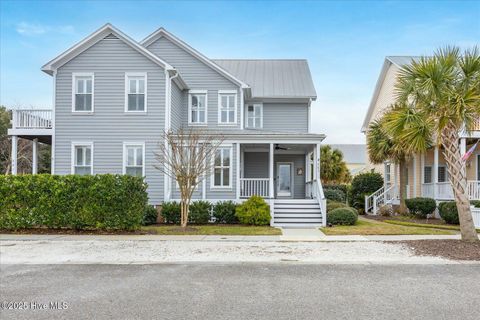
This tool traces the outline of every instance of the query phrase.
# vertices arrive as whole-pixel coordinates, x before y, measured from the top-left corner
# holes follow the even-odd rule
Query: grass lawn
[[[152,225],[150,226],[146,226],[141,228],[142,231],[147,231],[148,233],[162,235],[243,235],[248,236],[271,235],[281,235],[282,233],[280,229],[275,228],[268,226],[258,226],[236,225],[193,225],[189,226],[185,233],[176,225]]]
[[[436,229],[453,230],[460,231],[460,227],[455,225],[448,225],[430,224],[416,223],[404,221],[392,220],[383,220],[383,222],[391,224],[406,226],[413,227],[432,228]],[[477,232],[480,233],[480,229],[477,229]]]
[[[457,234],[456,230],[451,230],[427,228],[424,227],[408,226],[387,223],[373,220],[368,220],[360,217],[356,224],[352,226],[344,226],[324,227],[319,229],[327,235],[446,235]]]

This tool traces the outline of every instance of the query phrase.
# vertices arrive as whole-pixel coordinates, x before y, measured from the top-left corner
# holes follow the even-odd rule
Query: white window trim
[[[218,93],[218,125],[225,126],[236,126],[237,124],[237,108],[238,108],[237,104],[238,94],[236,90],[219,90]],[[232,122],[222,122],[221,119],[221,96],[224,95],[234,95],[234,121]]]
[[[478,153],[476,154],[477,174],[477,181],[480,181],[480,153]]]
[[[246,111],[245,127],[251,129],[262,129],[263,127],[263,103],[249,103],[245,105]],[[248,122],[249,117],[248,113],[248,107],[249,105],[253,105],[255,110],[256,107],[260,107],[261,112],[259,113],[261,114],[260,119],[260,127],[249,127]]]
[[[125,106],[124,111],[125,113],[134,114],[143,114],[147,113],[147,104],[148,106],[147,99],[148,95],[147,94],[147,87],[148,81],[147,72],[126,72],[125,75]],[[144,77],[145,84],[144,87],[144,110],[140,111],[141,110],[128,110],[128,93],[129,85],[128,78],[131,77]]]
[[[130,146],[141,146],[142,148],[142,164],[143,162],[142,169],[142,176],[145,177],[145,169],[146,165],[145,160],[145,142],[141,141],[130,141],[126,142],[123,142],[123,147],[122,168],[122,172],[125,176],[126,172],[127,152],[127,147]]]
[[[93,175],[94,159],[94,143],[91,141],[72,141],[71,146],[71,174],[75,174],[75,147],[80,146],[90,146],[91,150],[91,157],[90,161],[91,163],[91,167],[90,174]]]
[[[191,126],[206,126],[208,123],[208,91],[206,90],[189,90],[188,95],[188,125]],[[200,123],[198,122],[192,122],[191,107],[192,109],[192,95],[194,94],[204,94],[205,96],[205,122]]]
[[[72,73],[72,113],[83,114],[93,114],[94,112],[94,105],[95,97],[94,99],[95,91],[95,79],[93,71],[88,73]],[[76,98],[75,100],[76,92],[76,78],[78,77],[91,77],[92,79],[92,109],[91,111],[81,110],[75,110],[75,106]]]
[[[230,150],[229,151],[230,164],[229,167],[229,185],[227,186],[216,186],[214,185],[215,181],[214,179],[215,173],[215,154],[212,158],[212,171],[210,179],[210,189],[217,190],[225,190],[232,189],[232,184],[233,160],[232,155],[233,145],[220,145],[217,150],[226,149]]]

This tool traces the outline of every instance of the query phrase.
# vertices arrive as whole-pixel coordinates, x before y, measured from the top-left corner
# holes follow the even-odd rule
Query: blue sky
[[[259,2],[223,1],[198,2],[118,1],[11,1],[1,0],[0,8],[0,103],[10,107],[33,107],[50,108],[52,103],[52,79],[40,71],[41,66],[104,24],[110,22],[139,42],[159,26],[163,26],[207,56],[213,58],[305,58],[309,61],[318,96],[313,105],[313,131],[327,134],[327,143],[364,143],[360,128],[385,56],[390,55],[416,55],[429,54],[441,45],[452,44],[465,48],[480,44],[480,1],[317,1],[305,2],[275,1]]]

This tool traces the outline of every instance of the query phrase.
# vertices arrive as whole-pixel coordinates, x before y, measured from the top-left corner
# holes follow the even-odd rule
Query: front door
[[[293,165],[292,163],[277,163],[277,197],[292,197],[293,191],[292,175]]]

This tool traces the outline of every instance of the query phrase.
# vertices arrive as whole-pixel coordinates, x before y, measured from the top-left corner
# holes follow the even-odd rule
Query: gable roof
[[[314,100],[317,96],[309,68],[308,63],[305,59],[213,59],[214,62],[245,82],[251,87],[251,91],[252,98],[310,98]]]
[[[413,61],[417,61],[421,58],[417,56],[386,56],[378,80],[377,80],[373,95],[362,126],[361,131],[366,132],[377,100],[380,93],[381,88],[385,79],[387,72],[391,65],[394,65],[400,68],[405,65],[409,64]]]
[[[107,23],[80,42],[75,45],[47,63],[41,69],[48,74],[52,75],[54,71],[90,47],[110,34],[114,35],[125,42],[128,45],[155,63],[168,70],[175,70],[172,66],[154,54],[149,51],[134,40],[109,23]]]
[[[221,74],[235,83],[245,88],[249,88],[247,84],[233,75],[193,48],[183,41],[172,34],[162,27],[161,27],[148,36],[139,43],[146,48],[160,38],[163,37],[171,41],[201,61],[205,64]]]

